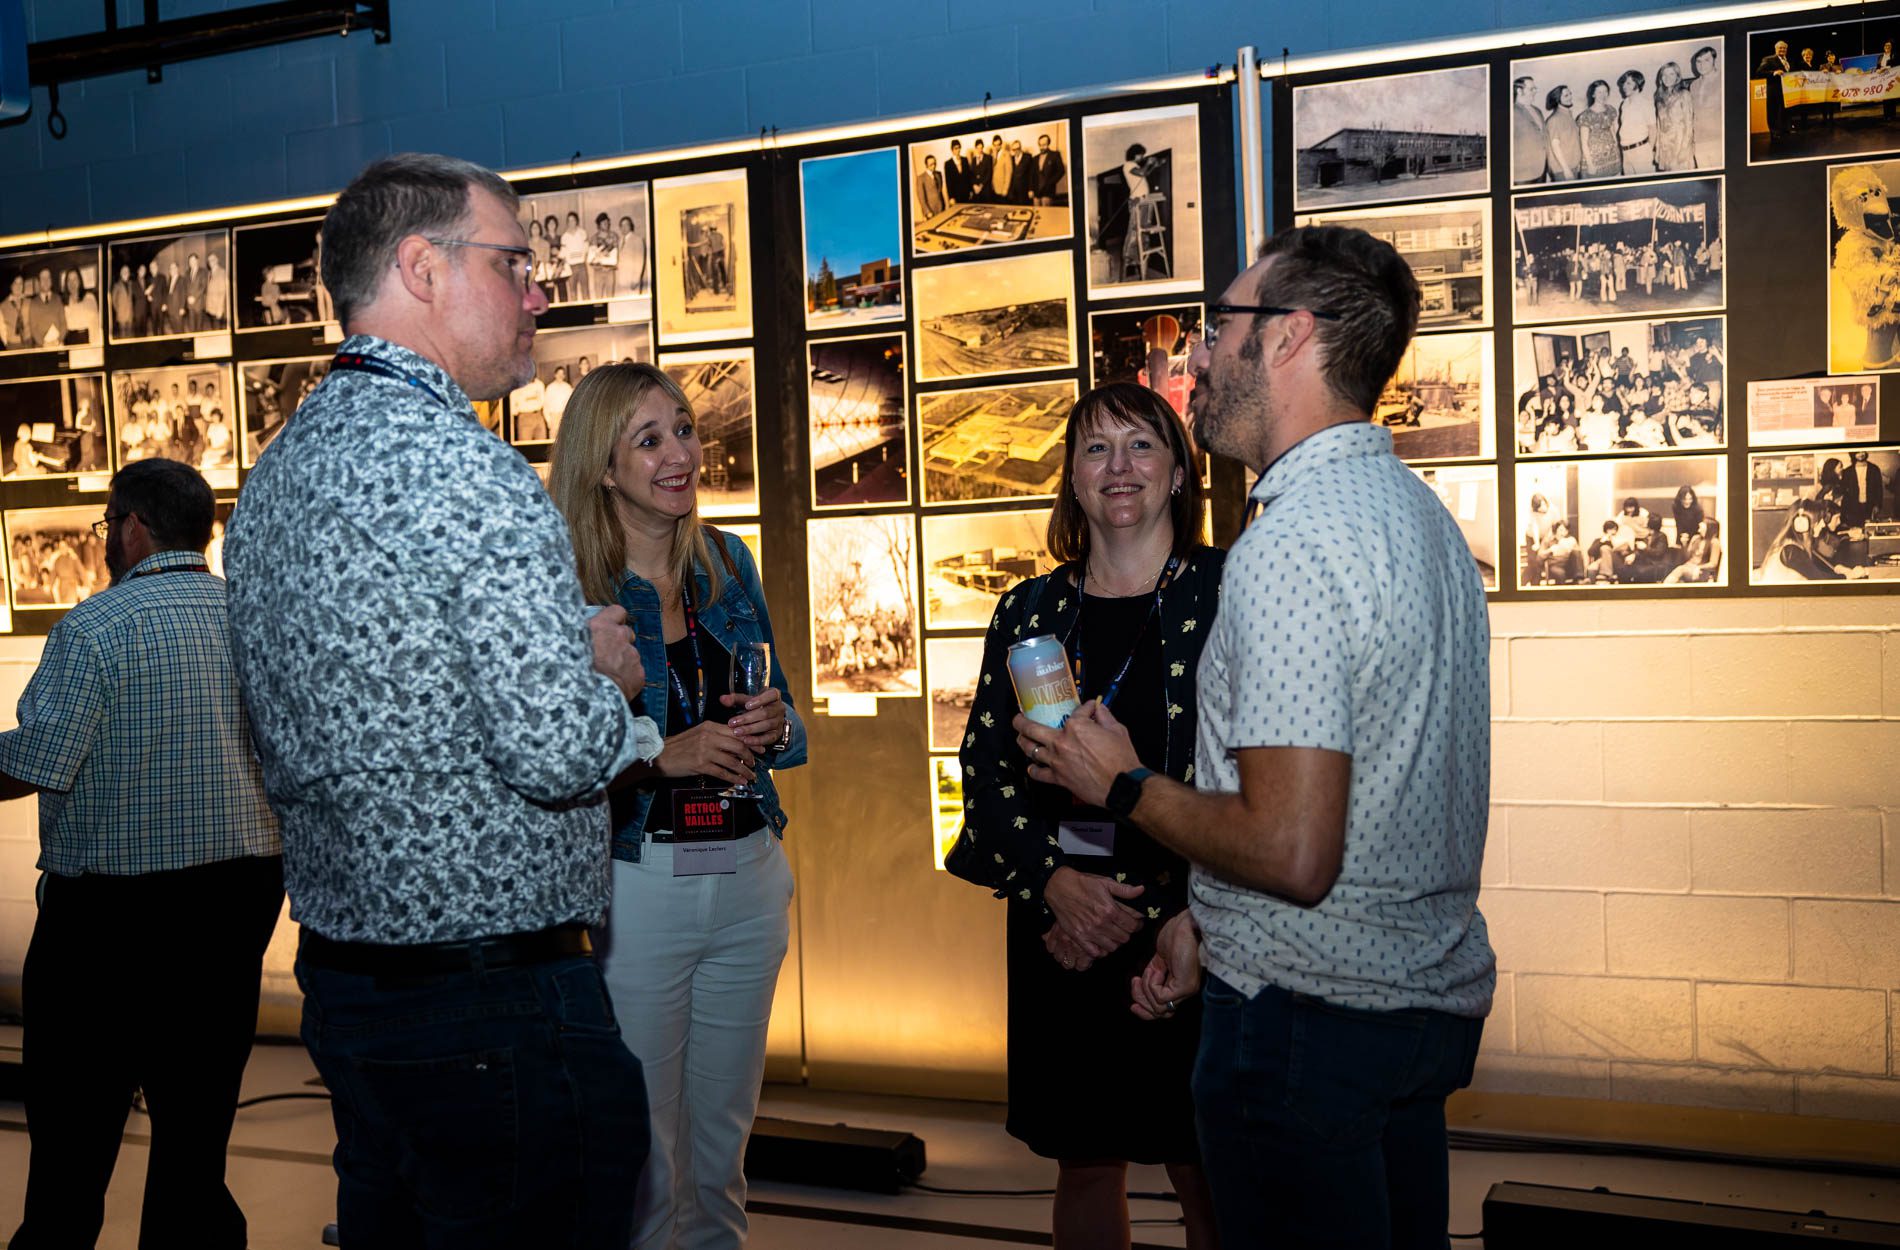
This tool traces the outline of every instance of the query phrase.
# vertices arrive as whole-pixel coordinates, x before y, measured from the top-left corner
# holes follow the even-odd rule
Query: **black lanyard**
[[[691,588],[691,572],[682,577],[681,594],[683,609],[696,672],[696,701],[689,700],[681,679],[668,659],[667,666],[669,679],[673,692],[686,719],[684,729],[705,718],[706,679],[700,647],[697,638],[697,625],[696,610]]]
[[[171,573],[210,573],[209,567],[205,564],[179,565],[145,570],[131,573],[127,575],[128,580],[138,578]]]
[[[1160,612],[1163,595],[1174,575],[1179,562],[1179,557],[1171,557],[1159,575],[1149,613],[1145,614],[1124,662],[1099,698],[1104,708],[1111,705],[1132,664],[1147,629]],[[1087,563],[1085,559],[1078,582],[1078,613],[1070,631],[1076,640],[1075,657],[1073,663],[1078,696],[1084,689],[1084,647],[1079,628],[1086,599]]]
[[[332,369],[361,372],[400,382],[423,392],[445,407],[449,406],[447,400],[436,390],[417,376],[379,359],[356,353],[337,353],[332,362]]]

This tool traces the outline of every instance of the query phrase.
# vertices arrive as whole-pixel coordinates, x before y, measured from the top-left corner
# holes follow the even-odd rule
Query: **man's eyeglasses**
[[[127,512],[119,513],[106,513],[101,520],[93,522],[91,527],[96,535],[102,539],[107,537],[112,523],[123,519],[134,514]]]
[[[1308,312],[1317,319],[1331,321],[1340,321],[1340,314],[1327,310],[1258,305],[1239,305],[1218,303],[1210,306],[1203,330],[1203,343],[1210,351],[1215,347],[1220,333],[1220,317],[1231,314],[1250,314],[1262,316],[1273,316],[1288,315],[1299,312]]]
[[[508,256],[508,272],[524,293],[528,292],[533,281],[532,274],[533,252],[529,247],[488,243],[475,241],[424,236],[426,242],[443,247],[464,247],[501,252]]]

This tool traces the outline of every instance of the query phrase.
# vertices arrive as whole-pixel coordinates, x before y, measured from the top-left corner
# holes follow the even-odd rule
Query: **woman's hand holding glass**
[[[769,686],[758,695],[732,694],[721,697],[727,707],[744,707],[744,711],[735,714],[726,727],[740,737],[753,752],[759,753],[776,744],[781,737],[788,717],[788,709],[779,690]]]
[[[727,725],[711,721],[703,721],[679,733],[666,737],[662,751],[655,764],[663,776],[678,779],[704,776],[736,784],[750,782],[754,777],[754,753],[743,739],[731,732]]]

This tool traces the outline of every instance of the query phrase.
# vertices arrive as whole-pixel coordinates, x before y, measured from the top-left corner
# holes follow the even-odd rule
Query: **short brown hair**
[[[1174,555],[1185,556],[1198,545],[1201,529],[1202,485],[1183,423],[1169,402],[1155,391],[1132,382],[1112,382],[1089,390],[1072,407],[1065,432],[1064,460],[1056,502],[1052,508],[1048,531],[1050,553],[1064,563],[1084,559],[1088,551],[1088,523],[1074,489],[1073,464],[1077,443],[1108,425],[1146,426],[1164,441],[1183,475],[1181,489],[1169,500]]]
[[[1421,299],[1418,284],[1408,264],[1391,245],[1355,227],[1310,226],[1281,231],[1262,246],[1260,259],[1277,258],[1260,283],[1256,303],[1331,312],[1336,320],[1316,320],[1315,336],[1324,356],[1322,374],[1329,388],[1356,411],[1370,415],[1417,328]],[[1257,358],[1263,322],[1257,318],[1242,353]]]

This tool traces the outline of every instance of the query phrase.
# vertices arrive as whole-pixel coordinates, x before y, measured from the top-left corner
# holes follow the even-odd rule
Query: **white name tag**
[[[685,842],[673,844],[673,876],[678,877],[714,874],[728,874],[736,872],[737,843],[733,841]]]
[[[1071,821],[1060,823],[1058,829],[1058,845],[1065,854],[1106,856],[1114,853],[1116,825],[1111,821]]]

